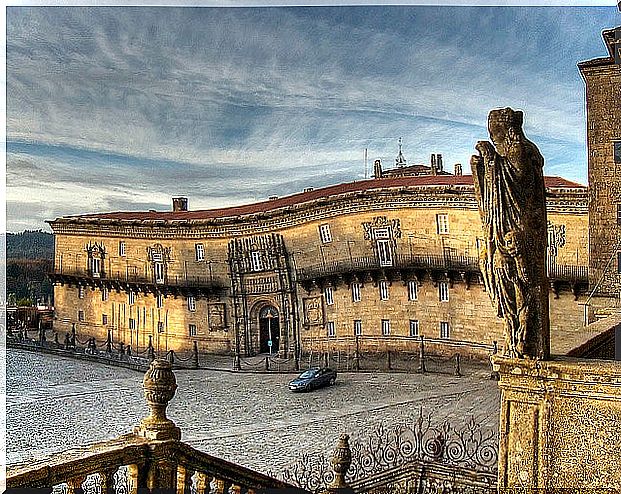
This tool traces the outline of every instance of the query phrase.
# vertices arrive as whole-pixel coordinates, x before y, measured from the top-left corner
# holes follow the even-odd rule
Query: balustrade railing
[[[114,492],[118,494],[147,493],[247,494],[263,492],[269,489],[283,489],[287,492],[303,494],[308,492],[288,483],[212,456],[197,450],[182,442],[180,429],[166,416],[166,406],[175,394],[177,386],[170,362],[157,358],[151,363],[143,382],[146,400],[151,412],[132,433],[107,442],[103,442],[53,455],[40,460],[9,466],[6,481],[7,491],[40,489],[44,492],[55,492],[95,494]]]

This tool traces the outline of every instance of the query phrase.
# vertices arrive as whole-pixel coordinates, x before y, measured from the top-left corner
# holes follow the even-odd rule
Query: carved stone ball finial
[[[177,387],[175,376],[173,372],[171,363],[163,359],[155,359],[151,363],[143,379],[144,395],[151,412],[149,416],[142,420],[140,425],[135,429],[135,433],[139,436],[154,440],[167,440],[174,439],[179,440],[181,436],[180,430],[171,420],[166,417],[166,409],[169,401],[174,397]]]
[[[338,441],[337,447],[335,448],[331,462],[335,477],[329,487],[332,489],[338,489],[347,488],[348,486],[345,481],[345,477],[351,464],[352,459],[351,450],[349,444],[349,435],[345,434],[341,434]]]

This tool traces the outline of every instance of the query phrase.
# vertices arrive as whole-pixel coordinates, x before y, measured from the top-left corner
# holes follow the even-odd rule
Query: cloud
[[[7,179],[9,197],[34,205],[37,191],[52,190],[59,195],[44,209],[54,215],[73,207],[72,214],[100,208],[142,207],[146,204],[168,204],[171,194],[189,195],[193,205],[212,207],[264,198],[278,191],[363,178],[362,151],[392,163],[398,137],[402,137],[409,162],[426,162],[431,152],[443,152],[446,163],[467,162],[474,142],[486,136],[485,121],[489,108],[509,105],[525,109],[527,134],[541,145],[551,170],[564,171],[565,177],[585,180],[583,85],[574,63],[603,53],[599,29],[613,23],[614,9],[554,9],[403,7],[298,8],[9,8],[7,15]],[[34,228],[41,217],[13,219],[14,208],[8,212],[9,227],[29,221]]]

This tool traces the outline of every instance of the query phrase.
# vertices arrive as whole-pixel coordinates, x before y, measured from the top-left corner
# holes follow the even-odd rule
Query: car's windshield
[[[301,374],[299,377],[300,378],[307,378],[314,377],[317,372],[317,369],[309,369]]]

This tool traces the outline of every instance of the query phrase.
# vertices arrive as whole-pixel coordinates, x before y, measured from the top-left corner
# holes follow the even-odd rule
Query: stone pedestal
[[[493,369],[500,375],[499,385],[502,393],[500,425],[500,438],[498,482],[499,492],[509,488],[543,489],[558,488],[588,489],[617,488],[621,485],[621,374],[621,363],[610,361],[559,359],[548,361],[517,359],[492,356]]]

